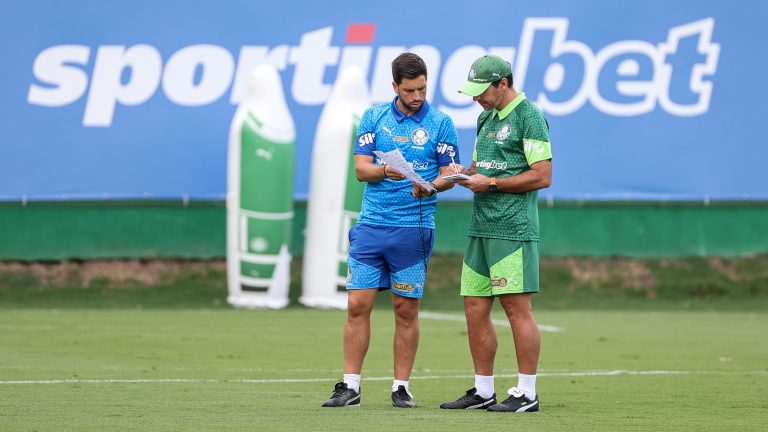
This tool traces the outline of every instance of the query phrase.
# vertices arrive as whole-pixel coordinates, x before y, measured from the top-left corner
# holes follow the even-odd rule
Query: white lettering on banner
[[[698,103],[690,105],[677,104],[669,99],[669,86],[673,72],[671,65],[667,64],[660,65],[662,79],[667,86],[666,91],[659,92],[660,104],[668,113],[679,116],[691,116],[703,114],[708,111],[712,90],[712,81],[704,81],[704,76],[715,74],[719,57],[720,45],[711,42],[712,33],[714,28],[714,19],[710,18],[672,28],[669,33],[668,42],[659,44],[659,50],[665,57],[677,53],[679,41],[684,38],[699,35],[697,48],[698,52],[706,55],[706,64],[694,64],[690,80],[690,90],[694,93],[700,95]]]
[[[339,47],[329,47],[333,29],[330,26],[322,29],[304,34],[298,47],[291,47],[289,62],[295,65],[294,78],[292,84],[292,93],[296,102],[305,105],[323,104],[327,99],[332,86],[323,82],[324,75],[326,66],[332,66],[338,64],[339,52]]]
[[[115,106],[117,102],[126,105],[138,105],[148,100],[154,93],[159,85],[162,67],[162,59],[157,49],[148,45],[137,45],[127,49],[122,46],[114,46],[106,45],[100,47],[97,53],[83,121],[83,126],[108,126],[112,123]],[[122,84],[122,74],[125,69],[130,69],[130,79],[127,84]]]
[[[540,80],[540,86],[527,93],[547,114],[568,115],[578,111],[588,102],[599,111],[612,116],[635,116],[653,111],[657,106],[674,116],[695,116],[708,112],[721,45],[712,42],[715,19],[709,18],[670,28],[666,40],[656,45],[648,41],[628,40],[614,42],[595,52],[583,42],[568,39],[569,18],[526,18],[518,47],[486,47],[471,45],[459,47],[444,58],[439,48],[428,45],[376,47],[375,55],[372,46],[332,46],[333,26],[303,33],[298,46],[242,46],[236,62],[229,50],[215,45],[193,45],[182,48],[169,57],[165,66],[157,49],[149,45],[122,46],[102,45],[96,51],[91,78],[85,70],[91,59],[91,48],[83,45],[60,45],[47,48],[36,57],[32,69],[36,82],[30,85],[27,101],[31,104],[53,107],[68,106],[87,94],[83,125],[107,127],[114,121],[116,105],[140,105],[152,97],[160,86],[167,99],[178,105],[195,106],[210,104],[220,99],[231,86],[230,103],[237,104],[242,100],[250,71],[259,64],[269,63],[281,71],[295,67],[289,93],[297,104],[311,106],[326,103],[333,83],[326,83],[326,71],[330,66],[339,69],[356,64],[371,80],[370,97],[374,104],[392,99],[390,62],[405,49],[421,55],[444,102],[438,107],[449,114],[458,128],[474,128],[480,106],[456,91],[465,80],[468,67],[477,57],[487,53],[499,55],[512,63],[516,88],[525,91],[525,81]],[[530,60],[536,47],[537,35],[549,34],[550,45],[547,51],[546,68],[541,76],[529,75]],[[706,57],[702,64],[679,53],[680,40],[697,37],[697,55]],[[677,83],[687,82],[686,104],[672,99],[672,78]],[[581,62],[580,70],[559,60],[565,56],[577,57]],[[676,96],[684,89],[674,88]],[[563,96],[564,88],[571,93]]]
[[[274,66],[279,70],[284,70],[286,67],[289,46],[285,45],[281,45],[270,49],[263,46],[245,46],[241,47],[234,84],[232,90],[230,102],[235,105],[241,101],[246,93],[249,74],[258,66],[262,64],[270,64]]]
[[[641,101],[634,103],[618,103],[607,100],[597,91],[590,94],[590,101],[600,111],[620,116],[626,116],[639,115],[652,111],[656,103],[658,91],[658,74],[656,80],[648,82],[639,82],[630,81],[629,78],[639,76],[641,67],[637,60],[631,59],[625,59],[618,65],[618,75],[628,79],[624,81],[619,81],[615,83],[618,92],[627,96],[644,96]],[[608,60],[626,53],[641,53],[651,59],[654,70],[658,70],[658,65],[663,64],[663,59],[652,44],[642,41],[622,41],[610,45],[604,48],[597,54],[595,60],[596,68],[599,72]],[[594,85],[597,85],[597,78]]]
[[[541,93],[537,99],[537,103],[543,111],[558,115],[563,115],[571,113],[579,109],[588,98],[589,87],[588,82],[593,75],[594,64],[592,50],[582,42],[565,40],[569,21],[564,18],[530,18],[525,20],[518,50],[518,57],[515,63],[513,74],[516,86],[523,90],[535,35],[537,30],[550,30],[554,33],[550,53],[553,58],[569,53],[579,55],[584,61],[584,79],[580,88],[568,101],[559,104],[549,101],[546,94]],[[555,85],[554,80],[550,77],[549,83]],[[556,90],[555,87],[548,90]],[[534,99],[534,95],[529,95]]]
[[[393,47],[391,46],[384,46],[377,49],[376,63],[377,67],[374,68],[370,87],[370,100],[374,103],[393,99],[392,86],[391,88],[392,78],[391,67],[385,67],[382,65],[388,65],[401,53],[406,50],[404,46]]]
[[[162,83],[164,92],[171,101],[180,105],[193,106],[209,104],[220,98],[229,86],[234,69],[234,61],[229,51],[221,47],[213,45],[193,45],[179,50],[170,57],[164,71]],[[195,73],[199,65],[202,72],[202,76],[199,83],[195,84]]]
[[[68,105],[78,100],[87,89],[88,77],[84,71],[76,67],[68,66],[67,63],[85,66],[90,55],[90,48],[82,45],[60,45],[45,49],[36,58],[33,67],[33,73],[38,80],[49,84],[54,87],[45,87],[31,84],[28,95],[28,102],[37,105],[54,107]]]
[[[712,89],[712,81],[704,81],[704,76],[715,74],[721,45],[710,42],[714,26],[714,19],[710,18],[671,28],[666,43],[662,43],[657,47],[645,41],[621,41],[608,45],[595,54],[583,43],[566,39],[569,22],[566,18],[530,18],[525,21],[514,71],[515,84],[520,88],[524,88],[531,50],[536,32],[549,31],[553,33],[550,55],[555,59],[566,54],[578,55],[582,60],[584,65],[582,84],[569,100],[554,103],[543,91],[537,95],[528,94],[546,112],[556,115],[568,115],[580,109],[588,99],[599,110],[609,115],[624,116],[640,115],[653,110],[657,100],[664,110],[676,116],[689,116],[702,114],[708,110]],[[672,79],[673,67],[665,61],[677,52],[679,40],[698,35],[697,52],[706,56],[705,64],[696,64],[692,66],[689,89],[698,99],[694,104],[678,104],[670,100],[670,86]],[[616,82],[616,91],[625,96],[643,97],[639,103],[617,103],[606,100],[601,93],[598,85],[600,74],[608,61],[618,57],[632,54],[647,57],[653,66],[653,80],[644,82],[630,79],[639,75],[640,64],[635,60],[628,59],[620,62],[617,73],[626,80]],[[559,89],[568,77],[562,64],[554,63],[548,66],[544,81],[545,89],[553,92]]]

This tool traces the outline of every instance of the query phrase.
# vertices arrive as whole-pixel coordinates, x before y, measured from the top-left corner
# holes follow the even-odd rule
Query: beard
[[[404,108],[410,112],[404,113],[409,115],[414,113],[418,111],[423,105],[424,101],[404,103],[406,101],[401,97],[399,95],[398,100],[399,104]]]
[[[420,102],[415,102],[411,103],[408,105],[414,112],[419,110],[423,105],[423,101],[418,101]]]

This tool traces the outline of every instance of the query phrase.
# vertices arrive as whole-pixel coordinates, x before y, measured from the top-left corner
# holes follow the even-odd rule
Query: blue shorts
[[[390,289],[394,293],[404,297],[422,298],[426,276],[426,268],[432,251],[434,240],[434,230],[429,228],[380,226],[357,224],[351,228],[349,233],[350,249],[348,260],[347,290],[376,288],[381,290]]]

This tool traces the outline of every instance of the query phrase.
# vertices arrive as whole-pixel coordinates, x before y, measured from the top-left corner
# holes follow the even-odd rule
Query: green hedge
[[[113,258],[214,258],[226,256],[226,208],[223,201],[159,202],[155,201],[41,202],[0,204],[0,260],[47,260]],[[540,206],[542,233],[542,256],[624,256],[635,257],[740,256],[768,252],[768,203],[759,202],[697,203],[625,202],[555,202],[549,204],[542,202]],[[464,252],[471,202],[444,201],[439,204],[435,252]],[[292,252],[300,256],[303,249],[303,231],[306,219],[306,201],[297,201]]]

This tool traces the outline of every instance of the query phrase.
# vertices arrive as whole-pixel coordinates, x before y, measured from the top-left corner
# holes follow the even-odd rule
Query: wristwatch
[[[491,192],[497,192],[497,179],[495,178],[490,178],[490,183],[488,187],[488,191]]]

